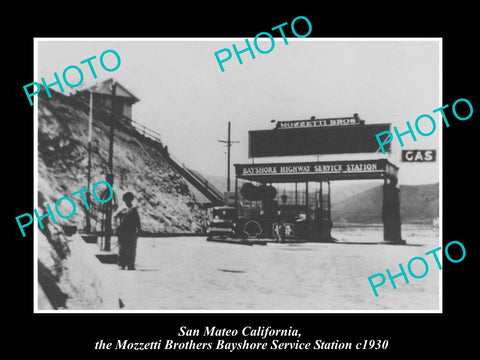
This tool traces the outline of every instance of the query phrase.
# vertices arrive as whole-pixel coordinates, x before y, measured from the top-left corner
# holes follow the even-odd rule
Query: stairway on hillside
[[[195,187],[210,203],[205,205],[211,205],[215,206],[224,204],[223,193],[218,189],[199,173],[188,168],[180,161],[171,155],[168,150],[168,146],[164,145],[159,133],[123,115],[118,116],[116,113],[116,118],[118,125],[125,131],[129,132],[138,139],[149,142],[152,146],[160,151],[169,164],[183,176],[185,180]],[[101,108],[94,106],[92,113],[94,118],[103,121],[108,124],[111,118],[111,113],[109,109]],[[65,98],[74,105],[81,107],[87,111],[89,110],[89,105],[84,99],[78,96],[72,95]]]

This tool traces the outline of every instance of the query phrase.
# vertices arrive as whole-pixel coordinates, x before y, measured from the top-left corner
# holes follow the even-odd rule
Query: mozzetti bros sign
[[[281,129],[304,128],[313,127],[332,126],[361,125],[361,120],[356,116],[354,117],[322,119],[299,120],[291,121],[281,121],[277,122],[276,129]]]
[[[357,120],[347,120],[339,118],[336,119],[308,120],[281,122],[276,129],[269,130],[259,130],[249,131],[249,158],[314,155],[360,153],[375,153],[380,149],[375,137],[376,133],[390,130],[390,124],[361,124],[357,125],[351,124],[343,126],[338,123],[345,121],[349,123]]]
[[[335,178],[339,179],[353,175],[377,175],[372,178],[379,178],[383,174],[396,175],[396,168],[385,159],[375,159],[377,160],[347,161],[313,162],[305,163],[287,163],[263,164],[235,165],[237,176],[245,179],[252,178],[276,176],[307,175],[329,175],[329,178]]]

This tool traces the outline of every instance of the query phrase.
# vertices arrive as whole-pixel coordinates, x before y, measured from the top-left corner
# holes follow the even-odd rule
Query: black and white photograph
[[[48,84],[36,95],[38,208],[40,215],[49,203],[53,216],[42,219],[45,229],[35,229],[38,243],[38,311],[86,310],[151,311],[204,311],[321,312],[442,311],[440,265],[429,251],[440,248],[440,177],[442,118],[437,109],[441,107],[441,39],[366,38],[362,39],[275,38],[264,35],[251,41],[243,39],[36,39],[38,77]],[[61,81],[53,85],[55,72]]]
[[[364,3],[319,4],[278,4],[260,12],[261,4],[181,4],[181,11],[162,3],[84,4],[30,4],[21,11],[5,11],[16,20],[13,27],[5,20],[4,119],[3,161],[6,237],[3,298],[9,302],[4,349],[39,357],[148,357],[159,358],[287,356],[320,358],[468,356],[475,353],[474,318],[476,307],[476,168],[478,112],[475,11],[464,4],[423,8],[418,4],[386,4],[382,7]]]

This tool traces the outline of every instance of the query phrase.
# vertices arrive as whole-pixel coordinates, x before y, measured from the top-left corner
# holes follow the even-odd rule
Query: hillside
[[[97,309],[107,306],[98,273],[94,269],[94,262],[86,249],[85,244],[80,238],[74,239],[66,237],[61,225],[75,225],[80,230],[84,229],[87,210],[91,215],[93,232],[101,231],[102,206],[92,198],[90,204],[90,211],[86,209],[80,196],[71,194],[87,186],[88,140],[89,107],[74,97],[68,97],[51,90],[52,98],[47,98],[43,93],[38,96],[38,202],[36,207],[40,214],[46,213],[45,202],[54,210],[57,199],[66,196],[75,200],[76,213],[68,219],[57,217],[57,224],[43,219],[44,229],[40,229],[38,240],[38,309]],[[207,219],[207,212],[197,201],[183,177],[170,165],[166,148],[160,143],[139,133],[128,121],[123,120],[116,123],[114,138],[114,154],[113,158],[114,174],[114,209],[122,204],[122,195],[128,190],[135,194],[139,208],[143,233],[189,233],[202,231],[202,225]],[[99,109],[93,111],[92,172],[91,185],[106,178],[109,141],[109,114]],[[59,208],[63,214],[70,214],[72,209],[70,205]]]
[[[121,198],[124,192],[131,191],[136,195],[141,217],[142,229],[148,232],[164,232],[168,233],[189,232],[199,232],[206,217],[206,212],[197,202],[182,176],[167,163],[161,145],[141,136],[132,127],[118,125],[115,130],[114,141],[114,178],[115,204],[123,205]],[[77,102],[72,98],[55,92],[50,99],[45,96],[38,97],[38,191],[52,206],[59,197],[69,196],[76,191],[87,186],[88,140],[88,108]],[[92,151],[92,185],[99,180],[105,180],[108,159],[109,127],[106,120],[94,112]],[[80,228],[84,227],[86,210],[79,195],[71,197],[76,200],[77,210],[76,214],[67,220],[60,219],[62,223],[76,225]],[[100,230],[99,215],[96,202],[92,199],[92,224],[96,231]]]
[[[402,223],[431,223],[433,219],[439,217],[439,189],[438,184],[414,185],[400,185],[400,208]],[[332,198],[332,220],[335,222],[352,223],[382,223],[381,213],[382,213],[383,190],[381,185],[375,187],[349,197],[342,201],[337,203]]]

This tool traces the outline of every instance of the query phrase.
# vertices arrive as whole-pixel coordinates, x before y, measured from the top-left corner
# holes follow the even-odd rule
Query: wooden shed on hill
[[[93,91],[93,107],[102,107],[107,109],[111,109],[111,100],[113,79],[111,78],[77,92],[81,97],[88,101],[90,96],[90,91]],[[132,106],[140,100],[136,96],[117,81],[116,82],[116,87],[115,110],[116,114],[122,114],[125,118],[132,119]]]

